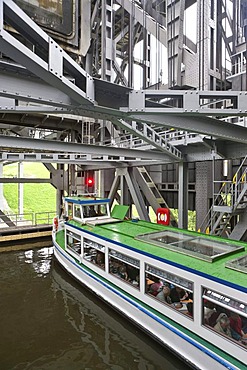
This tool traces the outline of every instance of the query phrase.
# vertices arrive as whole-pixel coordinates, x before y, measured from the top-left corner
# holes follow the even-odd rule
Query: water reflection
[[[145,335],[134,326],[67,275],[53,258],[52,247],[24,252],[0,253],[1,268],[0,273],[0,312],[2,320],[0,342],[0,370],[53,370],[57,369],[72,370],[86,370],[105,369],[120,370],[124,369],[145,370],[167,369],[172,370],[185,370],[186,366],[173,356],[165,349]]]

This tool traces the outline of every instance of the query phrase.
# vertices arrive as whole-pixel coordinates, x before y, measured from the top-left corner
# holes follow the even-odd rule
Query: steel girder
[[[151,165],[155,164],[160,163],[160,161],[150,160],[143,160],[131,158],[131,159],[122,156],[112,155],[101,155],[97,154],[93,155],[91,154],[71,153],[40,153],[4,152],[0,152],[0,162],[6,163],[19,162],[38,162],[50,164],[51,163],[60,163],[77,164],[81,166],[81,167],[86,166],[88,170],[93,169],[95,170],[99,168],[104,169],[119,167],[127,167],[138,166]],[[90,166],[87,164],[90,163]]]
[[[79,66],[61,47],[27,16],[12,0],[0,0],[0,48],[2,52],[25,67],[34,74],[70,97],[70,99],[80,105],[92,105],[94,101],[94,87],[92,77],[87,74],[84,69]],[[4,28],[4,21],[9,25],[21,35],[22,35],[36,47],[32,50],[19,41]]]
[[[105,155],[108,160],[111,155],[114,160],[114,156],[117,156],[120,161],[133,160],[133,159],[138,160],[144,159],[150,161],[151,159],[162,162],[169,162],[171,157],[167,157],[164,153],[149,151],[145,151],[121,148],[115,148],[106,146],[81,144],[68,142],[61,142],[57,141],[36,139],[24,138],[19,139],[18,137],[6,136],[0,135],[0,147],[13,150],[20,149],[26,149],[31,150],[35,152],[51,152],[65,153],[75,153],[79,155],[84,154],[90,154],[94,156],[100,156]]]
[[[31,94],[21,85],[26,83],[18,76],[17,87],[20,91],[15,91],[8,86],[0,90],[0,95],[10,99],[15,99],[13,105],[2,106],[1,112],[35,113],[59,113],[63,110],[72,114],[112,121],[116,119],[134,120],[167,127],[173,127],[188,131],[197,132],[220,138],[246,143],[247,137],[245,128],[215,119],[209,117],[214,116],[218,117],[231,116],[247,116],[247,92],[221,91],[167,91],[147,90],[135,91],[101,81],[100,84],[89,75],[49,37],[21,10],[10,0],[0,0],[0,50],[17,62],[21,62],[28,70],[46,82],[50,89],[48,97],[38,93],[38,85],[31,82],[27,86],[31,87]],[[36,54],[10,34],[4,27],[4,19],[19,32],[29,39],[35,46],[36,51],[40,48],[40,55]],[[14,105],[19,100],[31,101],[40,104],[37,106]],[[103,91],[106,90],[111,97],[122,95],[122,99],[109,99],[105,103]],[[97,93],[95,86],[100,86],[101,94]],[[45,85],[41,83],[41,93]]]

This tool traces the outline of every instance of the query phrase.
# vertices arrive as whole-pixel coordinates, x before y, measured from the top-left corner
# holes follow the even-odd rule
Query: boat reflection
[[[166,368],[170,370],[186,369],[186,365],[173,356],[168,350],[150,338],[90,292],[65,273],[57,262],[53,260],[52,275],[52,286],[55,296],[62,298],[67,319],[75,331],[81,333],[82,345],[88,347],[87,356],[83,358],[83,362],[84,368],[91,369],[99,368],[114,369],[162,369]],[[98,358],[96,365],[94,358]]]

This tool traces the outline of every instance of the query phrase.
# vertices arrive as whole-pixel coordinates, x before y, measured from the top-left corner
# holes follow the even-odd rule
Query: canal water
[[[0,370],[120,370],[124,369],[143,370],[188,370],[188,367],[165,348],[158,344],[87,290],[67,275],[54,259],[52,247],[32,250],[4,253],[0,253]]]

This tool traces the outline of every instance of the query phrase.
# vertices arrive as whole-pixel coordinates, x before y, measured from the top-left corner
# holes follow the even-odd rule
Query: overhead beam
[[[51,179],[37,178],[12,178],[6,177],[4,178],[0,178],[0,183],[51,183]]]
[[[247,143],[247,128],[234,124],[215,119],[208,117],[197,117],[193,116],[189,117],[185,115],[154,114],[144,114],[133,113],[130,118],[134,120],[139,120],[147,123],[154,124],[164,127],[171,128],[175,128],[179,130],[183,130],[192,132],[196,132],[204,135],[211,136],[237,142],[243,143]]]
[[[32,76],[21,75],[21,69],[17,70],[13,73],[9,73],[6,64],[6,70],[0,70],[0,96],[13,99],[21,100],[27,102],[41,103],[46,105],[50,105],[56,107],[64,107],[68,109],[70,106],[73,107],[71,100],[66,94],[54,87]]]
[[[24,138],[12,137],[8,136],[0,135],[0,148],[10,149],[20,149],[31,150],[35,152],[55,152],[64,153],[62,152],[71,153],[99,155],[114,156],[122,157],[126,159],[132,159],[134,158],[138,160],[143,159],[151,160],[149,159],[171,162],[171,158],[167,156],[163,153],[153,151],[129,150],[131,149],[119,148],[107,147],[107,146],[80,144],[67,142],[63,142],[47,140]]]
[[[74,101],[81,105],[92,105],[94,101],[94,86],[92,77],[82,68],[49,36],[11,0],[1,0],[0,15],[0,50],[5,54],[18,63],[24,66],[30,71],[40,78],[69,96]],[[33,44],[34,48],[33,51],[14,37],[4,27],[4,21],[11,26],[22,36]],[[34,50],[41,50],[42,57],[35,53]]]
[[[176,115],[183,114],[183,116],[217,116],[222,117],[247,115],[247,92],[243,91],[209,91],[187,90],[133,90],[129,92],[129,104],[128,108],[122,107],[121,110],[130,114],[134,113],[151,114],[163,114]]]
[[[21,162],[39,162],[44,164],[48,168],[51,173],[56,171],[50,163],[66,163],[70,164],[74,163],[87,168],[88,169],[104,168],[129,167],[136,166],[153,165],[161,162],[162,161],[148,160],[143,160],[132,158],[131,160],[126,158],[122,156],[99,155],[85,154],[86,155],[75,153],[29,153],[21,152],[17,153],[9,152],[0,152],[0,162],[6,163]]]

